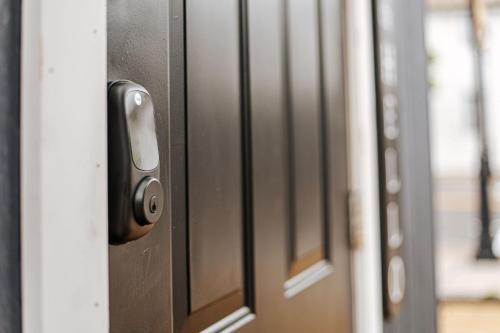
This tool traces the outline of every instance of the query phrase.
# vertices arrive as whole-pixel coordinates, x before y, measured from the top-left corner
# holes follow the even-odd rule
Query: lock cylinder
[[[161,183],[158,179],[151,177],[146,177],[138,184],[134,198],[134,212],[137,222],[142,225],[148,225],[156,223],[159,220],[163,210],[163,191]]]

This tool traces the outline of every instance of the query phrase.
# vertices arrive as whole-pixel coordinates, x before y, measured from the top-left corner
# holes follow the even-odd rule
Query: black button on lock
[[[144,87],[130,81],[121,80],[108,83],[108,191],[109,243],[114,244],[121,244],[141,237],[148,233],[159,220],[162,214],[164,197],[162,185],[159,179],[160,173],[158,144],[156,136],[152,98]]]

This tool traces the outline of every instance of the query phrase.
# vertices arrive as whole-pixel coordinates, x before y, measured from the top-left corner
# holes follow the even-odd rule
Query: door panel
[[[347,163],[341,26],[341,9],[339,1],[306,2],[257,0],[248,2],[249,49],[251,94],[254,211],[255,303],[256,319],[241,332],[351,332],[350,276],[346,203],[347,183]],[[323,253],[310,262],[297,274],[290,274],[292,256],[290,249],[294,234],[290,229],[294,224],[292,220],[300,203],[296,202],[298,177],[312,177],[303,182],[310,193],[303,198],[317,208],[310,208],[310,219],[304,219],[304,224],[315,236],[301,239],[305,254],[312,249],[321,249]],[[297,163],[302,163],[303,174],[297,172]],[[299,131],[295,126],[304,126]]]
[[[324,237],[323,228],[324,222],[322,176],[323,169],[322,162],[322,133],[320,123],[322,108],[321,94],[318,2],[314,0],[290,0],[288,4],[288,30],[289,84],[290,102],[289,106],[290,128],[290,153],[293,157],[290,163],[292,174],[290,179],[292,192],[291,232],[292,264],[291,271],[292,275],[306,268],[324,257]]]
[[[175,240],[173,256],[180,266],[188,262],[189,270],[174,271],[175,280],[189,279],[189,285],[183,285],[175,304],[176,310],[174,322],[175,332],[196,332],[206,329],[217,331],[240,320],[247,320],[252,316],[248,307],[249,279],[247,274],[249,262],[245,247],[248,241],[247,231],[248,193],[245,168],[245,109],[242,102],[243,90],[240,39],[241,30],[240,3],[236,0],[213,1],[187,0],[185,4],[185,38],[186,83],[185,87],[186,109],[185,114],[187,171],[186,178],[186,195],[177,190],[176,196],[186,196],[185,238]]]
[[[169,128],[167,110],[168,101],[167,94],[168,89],[167,44],[165,37],[167,33],[167,1],[146,0],[138,2],[130,0],[109,0],[107,12],[108,38],[108,80],[127,79],[143,85],[151,95],[154,105],[158,142],[160,149],[160,177],[165,189],[169,188],[167,173],[167,129]],[[171,310],[169,293],[170,287],[170,243],[169,208],[167,204],[160,220],[150,233],[138,240],[119,246],[109,246],[110,332],[170,332],[170,314]],[[168,204],[168,189],[166,193]]]
[[[196,0],[187,0],[186,5],[186,19],[188,23],[186,32],[187,50],[187,108],[189,221],[191,310],[195,311],[211,303],[233,294],[239,295],[240,300],[239,306],[243,305],[242,295],[243,287],[242,236],[243,223],[241,129],[239,41],[239,9],[237,0],[212,1]]]

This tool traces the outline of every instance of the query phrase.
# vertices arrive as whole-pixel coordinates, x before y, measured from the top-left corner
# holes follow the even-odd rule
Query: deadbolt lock
[[[145,88],[130,81],[121,80],[108,83],[108,198],[109,242],[113,244],[120,244],[137,239],[147,234],[159,220],[162,214],[164,205],[164,197],[162,185],[160,181],[160,165],[158,144],[156,134],[153,103],[151,96]]]

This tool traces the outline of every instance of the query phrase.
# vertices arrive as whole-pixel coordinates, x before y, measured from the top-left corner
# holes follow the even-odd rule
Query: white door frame
[[[24,0],[22,4],[21,91],[21,217],[22,285],[22,319],[24,332],[56,333],[79,332],[108,333],[107,182],[106,77],[106,0],[73,1],[69,0]]]
[[[351,212],[356,211],[351,215],[353,232],[357,234],[359,244],[353,249],[352,259],[354,328],[356,332],[383,333],[382,286],[379,199],[376,110],[375,95],[375,70],[373,41],[372,10],[371,0],[346,0],[346,31],[348,87],[350,158],[350,179],[351,203]]]

